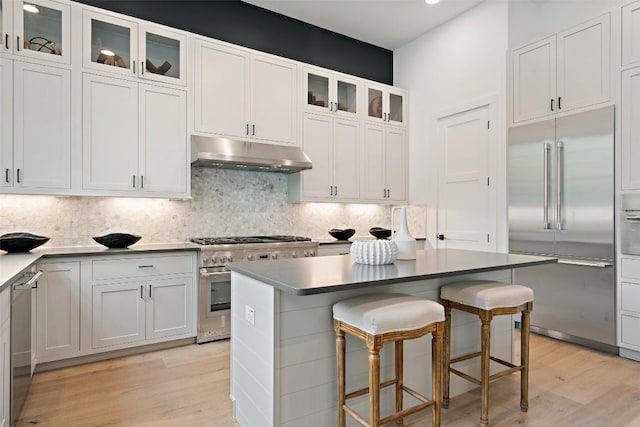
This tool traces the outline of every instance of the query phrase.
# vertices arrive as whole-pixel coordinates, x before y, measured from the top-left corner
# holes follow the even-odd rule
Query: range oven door
[[[197,342],[201,343],[228,338],[230,337],[231,299],[231,274],[225,267],[214,267],[210,268],[200,268],[199,318]]]

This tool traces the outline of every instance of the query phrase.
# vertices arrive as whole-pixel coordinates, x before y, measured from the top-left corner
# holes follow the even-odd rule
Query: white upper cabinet
[[[408,104],[406,91],[396,88],[381,85],[367,84],[365,87],[365,92],[367,111],[366,119],[372,121],[402,126],[406,126]]]
[[[172,196],[183,196],[188,193],[187,184],[186,93],[182,90],[138,83],[126,80],[89,74],[85,74],[83,85],[83,187],[89,190],[102,190],[143,195]]]
[[[142,23],[88,10],[83,10],[83,66],[97,72],[118,74],[127,77],[135,77],[158,82],[186,86],[186,35],[175,31],[168,30],[163,27],[146,23]]]
[[[637,167],[640,163],[640,122],[637,111],[640,109],[640,67],[636,67],[622,72],[622,92],[620,113],[621,137],[621,190],[640,190],[640,168]]]
[[[70,71],[53,67],[0,59],[0,73],[2,77],[0,88],[2,95],[0,106],[2,113],[0,133],[2,137],[0,161],[2,166],[1,187],[11,188],[15,191],[38,192],[49,194],[71,189],[71,102]]]
[[[305,113],[303,122],[304,132],[303,138],[304,142],[303,148],[306,154],[312,159],[313,169],[303,171],[290,178],[290,198],[295,201],[356,201],[359,197],[359,155],[360,125],[359,121],[345,119],[323,115]]]
[[[0,7],[0,34],[2,34],[2,47],[0,53],[10,53],[20,56],[66,64],[70,64],[70,13],[71,9],[69,5],[49,0],[2,0]]]
[[[515,50],[513,54],[513,122],[517,122],[544,117],[608,101],[610,97],[611,78],[610,73],[610,15],[607,14],[550,37]]]
[[[387,202],[392,203],[406,201],[407,161],[407,148],[406,131],[402,129],[371,124],[365,124],[363,134],[361,149],[361,156],[360,179],[361,184],[360,197],[365,201]]]
[[[306,110],[317,112],[333,113],[347,117],[355,118],[361,114],[360,99],[361,83],[355,78],[338,73],[332,73],[322,69],[306,67],[304,69],[304,105]]]
[[[622,66],[628,65],[633,63],[640,62],[640,1],[636,1],[622,7]]]
[[[296,63],[264,55],[252,53],[245,50],[203,40],[195,40],[195,97],[194,127],[197,132],[268,142],[296,143]]]

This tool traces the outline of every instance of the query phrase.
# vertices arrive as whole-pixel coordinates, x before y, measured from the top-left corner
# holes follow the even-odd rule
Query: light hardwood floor
[[[231,405],[229,399],[229,340],[201,345],[192,345],[36,374],[19,426],[137,426],[199,426],[238,427],[231,416]],[[640,363],[532,334],[531,347],[531,371],[529,413],[519,412],[519,376],[515,374],[491,384],[490,421],[492,426],[528,426],[625,427],[640,426]],[[477,390],[451,399],[450,409],[443,411],[443,426],[452,427],[477,426],[480,410],[480,395]],[[409,419],[405,426],[430,426],[429,417]]]

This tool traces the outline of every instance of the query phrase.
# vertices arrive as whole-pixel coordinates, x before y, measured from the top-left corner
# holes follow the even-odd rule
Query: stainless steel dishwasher
[[[16,425],[29,390],[34,367],[32,353],[32,309],[35,299],[35,293],[38,278],[42,275],[41,271],[37,272],[33,269],[26,272],[12,284],[11,293],[11,376],[11,425]]]

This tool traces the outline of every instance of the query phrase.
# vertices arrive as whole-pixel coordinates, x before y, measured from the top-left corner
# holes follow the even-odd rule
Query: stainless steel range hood
[[[216,137],[208,137],[191,135],[191,166],[202,166],[288,173],[295,173],[312,167],[311,161],[299,147],[259,143]]]

